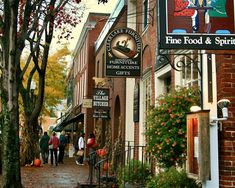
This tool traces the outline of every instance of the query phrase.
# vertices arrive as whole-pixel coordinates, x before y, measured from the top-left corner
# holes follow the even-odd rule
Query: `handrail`
[[[93,185],[93,180],[95,180],[98,185],[98,187],[104,187],[102,186],[110,187],[107,185],[112,184],[112,185],[117,183],[117,181],[118,173],[122,173],[121,174],[123,184],[125,188],[126,181],[133,181],[134,176],[132,174],[134,170],[133,168],[137,168],[138,166],[138,170],[143,171],[141,172],[136,172],[140,174],[139,178],[137,182],[138,183],[142,186],[144,185],[145,181],[145,177],[146,176],[140,175],[145,173],[145,169],[146,163],[150,163],[149,156],[146,152],[146,146],[138,146],[140,145],[134,146],[126,145],[124,150],[120,151],[115,154],[115,156],[108,156],[102,157],[102,158],[97,155],[96,151],[91,152],[89,155],[89,175],[90,185]],[[109,169],[110,160],[112,162],[113,168],[114,169]],[[104,169],[105,165],[105,164],[108,165],[108,169]],[[121,171],[119,172],[117,167],[116,169],[115,166],[120,168]],[[127,177],[131,178],[133,179],[128,179]],[[139,165],[137,166],[135,167],[135,165]]]

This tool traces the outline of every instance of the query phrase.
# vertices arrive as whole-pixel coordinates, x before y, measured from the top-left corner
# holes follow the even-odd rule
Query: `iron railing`
[[[125,188],[130,187],[141,188],[145,187],[145,184],[148,176],[151,175],[150,166],[151,162],[149,154],[146,151],[146,146],[136,146],[131,144],[131,142],[127,142],[124,147],[126,148],[112,156],[110,155],[103,157],[99,157],[95,151],[89,154],[89,175],[88,180],[91,187],[96,185],[98,187],[107,187],[114,188],[121,187]]]

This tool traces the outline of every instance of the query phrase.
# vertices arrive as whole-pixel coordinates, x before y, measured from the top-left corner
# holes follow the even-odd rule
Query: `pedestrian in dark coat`
[[[59,147],[59,152],[58,163],[63,163],[64,155],[65,148],[66,146],[67,140],[65,136],[65,131],[62,131],[59,139],[60,142]]]
[[[48,163],[49,150],[48,149],[48,143],[50,139],[50,138],[47,133],[48,132],[44,132],[44,135],[41,137],[40,142],[40,147],[43,163],[43,164]]]

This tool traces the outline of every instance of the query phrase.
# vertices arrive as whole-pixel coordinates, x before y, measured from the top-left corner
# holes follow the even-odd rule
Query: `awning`
[[[73,124],[74,122],[83,121],[84,119],[84,114],[82,113],[80,113],[74,116],[71,112],[66,114],[65,113],[63,120],[59,122],[53,130],[53,131],[60,132],[63,130],[67,131],[70,132],[68,131],[73,131],[74,129]]]

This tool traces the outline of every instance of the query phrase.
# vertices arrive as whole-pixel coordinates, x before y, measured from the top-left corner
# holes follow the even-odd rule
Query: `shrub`
[[[123,182],[127,182],[135,184],[139,184],[141,183],[145,184],[149,177],[150,177],[151,173],[150,165],[147,164],[137,160],[131,160],[129,164],[127,164],[124,168],[120,167],[118,170],[118,181],[119,187],[122,187]]]
[[[186,173],[185,170],[179,171],[181,172],[177,171],[174,167],[172,167],[166,171],[161,173],[154,177],[148,182],[146,187],[149,188],[174,188],[198,188],[202,186],[198,184],[197,184],[196,180],[189,178]]]
[[[159,166],[164,168],[168,168],[177,164],[183,164],[186,158],[186,145],[187,147],[186,138],[186,115],[190,110],[190,106],[194,105],[199,103],[199,90],[194,88],[178,88],[178,89],[168,94],[160,96],[157,100],[157,106],[150,111],[147,117],[147,128],[146,132],[147,140],[147,148],[148,152],[152,154],[156,159]]]

